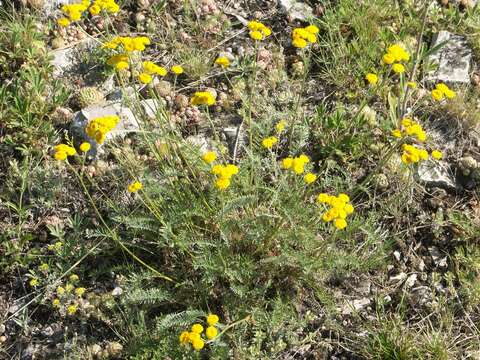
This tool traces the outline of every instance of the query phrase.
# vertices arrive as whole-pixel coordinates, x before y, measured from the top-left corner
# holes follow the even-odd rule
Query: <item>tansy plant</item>
[[[218,316],[214,314],[209,314],[206,318],[206,328],[203,324],[197,323],[193,324],[190,331],[183,331],[179,336],[179,340],[180,344],[186,346],[190,345],[194,350],[199,351],[203,349],[205,345],[213,342],[216,338],[218,334],[218,330],[217,328],[219,320]]]

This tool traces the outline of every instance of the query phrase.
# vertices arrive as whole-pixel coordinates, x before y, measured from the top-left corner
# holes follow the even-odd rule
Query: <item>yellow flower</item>
[[[266,138],[262,140],[262,146],[268,149],[271,149],[278,141],[278,139],[276,137],[272,136],[267,138]]]
[[[319,194],[317,198],[317,202],[322,203],[329,203],[330,196],[329,195],[325,193],[320,193],[322,194]]]
[[[230,62],[228,58],[224,56],[220,56],[222,57],[218,57],[215,61],[215,65],[216,64],[224,68],[228,67],[230,64]]]
[[[205,331],[206,336],[209,340],[213,339],[217,336],[218,332],[218,330],[213,326],[209,326],[208,328],[207,326],[206,333]]]
[[[52,304],[55,308],[56,307],[60,306],[60,300],[58,298],[54,298],[56,299],[53,299]]]
[[[84,152],[88,152],[90,150],[91,146],[91,144],[87,142],[83,142],[79,147],[80,151]]]
[[[200,339],[201,339],[201,335],[199,333],[191,332],[188,334],[188,338],[189,342],[193,343],[193,341]]]
[[[395,129],[391,131],[391,135],[397,138],[401,138],[402,136],[401,130],[399,129]]]
[[[224,167],[223,165],[217,164],[213,166],[211,170],[211,173],[215,175],[220,175]]]
[[[289,157],[282,159],[282,168],[285,169],[290,169],[292,167],[293,163],[293,158]]]
[[[377,84],[378,80],[378,76],[376,74],[372,73],[368,73],[365,77],[369,84],[373,85]]]
[[[335,218],[334,225],[335,227],[340,230],[344,229],[347,225],[347,224],[346,220],[341,218],[337,218],[336,220]]]
[[[250,31],[249,36],[254,40],[259,41],[264,39],[263,35],[260,31],[254,30],[255,31]]]
[[[410,82],[407,82],[407,86],[412,89],[416,89],[417,87],[417,83],[412,81],[408,81]]]
[[[65,293],[65,289],[62,286],[58,286],[56,292],[58,293],[56,294],[60,296],[63,295]]]
[[[230,185],[230,179],[228,178],[222,177],[218,179],[217,179],[215,183],[215,185],[219,190],[223,190],[227,189]]]
[[[86,289],[83,287],[79,287],[77,288],[76,288],[74,292],[75,292],[76,295],[80,297],[83,296],[84,292],[85,294]]]
[[[183,67],[179,65],[173,65],[171,68],[171,70],[174,74],[179,75],[183,73],[184,71]]]
[[[69,279],[71,282],[75,282],[79,280],[79,276],[75,274],[71,274],[69,278]]]
[[[307,32],[308,32],[315,35],[319,33],[319,28],[317,26],[313,25],[310,25],[304,28]]]
[[[297,175],[303,174],[304,170],[304,165],[301,163],[295,163],[295,158],[294,160],[293,166],[293,170]]]
[[[206,105],[210,106],[215,104],[215,99],[213,95],[209,92],[207,91],[203,91],[205,92],[196,92],[190,101],[192,105]]]
[[[64,18],[61,18],[57,20],[57,24],[62,27],[66,27],[70,25],[70,20],[68,18],[62,17]]]
[[[354,211],[354,207],[350,204],[346,204],[344,207],[344,209],[347,214],[348,215],[352,214]]]
[[[292,45],[297,48],[299,48],[301,49],[306,47],[307,45],[307,41],[302,38],[298,37],[294,37],[292,41]]]
[[[212,326],[216,325],[219,321],[219,317],[217,315],[213,314],[209,314],[206,319],[208,325]]]
[[[138,77],[139,81],[144,84],[147,84],[151,82],[152,80],[152,76],[146,73],[141,73]]]
[[[72,284],[68,283],[65,286],[65,290],[67,293],[71,293],[71,292],[74,288],[74,286]]]
[[[350,200],[349,196],[347,194],[341,193],[338,195],[338,199],[345,203],[349,202]]]
[[[97,4],[93,4],[95,5],[92,5],[89,9],[90,14],[94,16],[99,14],[101,12],[101,8]]]
[[[39,267],[38,267],[40,271],[48,271],[49,269],[49,265],[46,263],[41,263],[43,264],[39,265]]]
[[[67,307],[67,313],[70,315],[72,315],[76,313],[77,309],[77,305],[73,304]]]
[[[143,187],[142,183],[138,181],[135,181],[129,185],[127,189],[130,193],[134,193],[142,189]]]
[[[128,62],[124,61],[120,61],[115,64],[115,68],[118,70],[124,70],[129,68],[129,66]]]
[[[179,342],[182,344],[187,344],[189,341],[189,332],[185,331],[184,331],[180,334],[179,338]]]
[[[456,92],[450,89],[448,89],[444,91],[445,98],[446,96],[448,99],[452,99],[456,97]]]
[[[59,151],[55,152],[54,156],[56,160],[63,161],[67,159],[67,153],[62,151]]]
[[[331,212],[329,211],[325,212],[322,216],[322,220],[325,222],[329,222],[333,220],[333,216]]]
[[[402,126],[407,127],[411,126],[414,123],[412,119],[408,118],[403,118],[401,122]]]
[[[317,176],[315,174],[311,173],[307,173],[306,175],[305,173],[304,180],[306,184],[310,184],[314,182],[317,178]]]
[[[437,150],[433,150],[431,153],[431,155],[434,159],[438,160],[442,159],[443,155],[441,151]]]
[[[208,164],[209,164],[216,160],[217,156],[216,156],[215,152],[211,151],[207,151],[202,157],[202,160]]]
[[[204,341],[201,339],[195,339],[192,343],[193,348],[197,351],[201,350],[204,346]]]
[[[439,101],[441,101],[443,99],[444,95],[442,91],[438,89],[435,89],[431,91],[431,94],[434,100]]]
[[[202,325],[198,323],[197,323],[192,326],[191,331],[194,333],[200,334],[202,333],[204,329]]]
[[[385,64],[389,64],[389,65],[394,63],[395,62],[395,58],[392,54],[388,53],[384,55],[382,59]]]
[[[309,163],[310,161],[309,157],[304,154],[302,154],[297,158],[298,160],[299,161],[304,164]]]
[[[396,73],[400,74],[405,72],[405,68],[402,64],[396,63],[392,65],[392,70]]]
[[[288,123],[284,120],[280,120],[275,126],[276,132],[279,133],[283,132],[284,131],[287,124]]]
[[[410,54],[401,46],[397,44],[390,46],[387,50],[387,52],[393,56],[397,62],[404,61],[408,61],[410,58]]]
[[[36,287],[39,284],[39,280],[37,278],[33,278],[29,281],[29,285],[32,287]]]

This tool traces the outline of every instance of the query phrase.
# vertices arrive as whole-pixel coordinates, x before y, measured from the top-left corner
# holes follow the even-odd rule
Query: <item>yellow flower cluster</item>
[[[404,118],[401,123],[403,129],[396,129],[391,132],[392,136],[399,138],[406,136],[412,136],[416,137],[418,141],[423,142],[426,140],[426,134],[421,125],[409,118]]]
[[[405,66],[399,62],[406,61],[410,61],[410,54],[401,46],[397,44],[391,46],[387,49],[387,53],[383,55],[383,63],[390,65],[392,65],[392,70],[396,73],[401,74],[405,72]]]
[[[274,145],[278,143],[278,138],[274,136],[270,136],[262,140],[262,146],[267,149],[271,149]]]
[[[368,73],[365,77],[365,78],[370,85],[376,85],[378,81],[378,76],[376,74],[372,73]]]
[[[230,164],[225,165],[217,164],[211,168],[211,173],[217,176],[217,181],[216,179],[215,185],[218,189],[223,190],[227,189],[230,185],[231,181],[230,180],[232,176],[238,174],[239,169],[236,165]]]
[[[443,100],[445,96],[447,99],[451,99],[455,98],[456,94],[456,92],[450,89],[447,85],[443,83],[438,83],[440,84],[437,84],[435,89],[432,90],[431,94],[434,100],[439,101]]]
[[[110,49],[117,49],[121,45],[126,52],[140,51],[144,51],[146,46],[152,44],[149,38],[144,36],[136,37],[124,37],[118,36],[107,42],[102,46]]]
[[[322,220],[325,222],[329,222],[333,221],[335,227],[340,230],[344,229],[347,225],[346,219],[348,215],[352,214],[354,211],[354,206],[350,203],[350,199],[348,195],[341,193],[337,196],[332,196],[325,193],[320,193],[317,198],[317,202],[321,204],[326,204],[330,206],[330,209],[325,212],[322,216]]]
[[[416,147],[413,145],[407,144],[403,144],[402,149],[403,149],[403,153],[401,157],[401,159],[403,163],[409,165],[407,164],[417,163],[421,161],[429,159],[428,158],[428,152],[424,149],[420,149]]]
[[[275,125],[275,129],[277,133],[280,133],[284,131],[287,125],[287,121],[285,120],[281,120]]]
[[[210,106],[215,104],[215,97],[213,96],[211,92],[205,91],[203,92],[195,92],[190,101],[191,105],[206,105]]]
[[[69,315],[73,315],[77,312],[78,308],[78,298],[82,298],[87,290],[83,287],[75,287],[75,283],[79,281],[78,275],[74,274],[69,276],[69,281],[63,286],[58,286],[56,290],[56,297],[52,301],[53,307],[58,308],[60,311]]]
[[[318,27],[314,25],[310,25],[303,28],[295,28],[292,33],[292,45],[297,48],[302,48],[306,47],[309,43],[313,43],[317,42],[317,35],[319,31]]]
[[[74,147],[64,144],[60,144],[54,147],[55,154],[54,152],[54,158],[61,161],[66,160],[68,156],[72,156],[76,154],[76,151]]]
[[[103,10],[104,10],[109,13],[117,13],[120,9],[118,4],[113,0],[93,0],[93,3],[89,10],[92,16],[93,15],[97,15]]]
[[[216,64],[224,68],[228,67],[230,64],[230,62],[228,58],[224,56],[220,56],[222,57],[218,57],[215,61],[215,65]]]
[[[102,117],[96,118],[90,121],[85,130],[87,135],[91,138],[95,140],[98,144],[102,144],[104,141],[107,133],[111,131],[116,126],[120,119],[117,115],[109,115]]]
[[[127,189],[129,193],[134,193],[142,189],[143,188],[143,184],[137,180],[129,185]]]
[[[88,152],[90,150],[91,146],[91,144],[87,142],[83,142],[79,147],[80,151],[84,152]]]
[[[310,162],[310,159],[305,155],[303,154],[299,156],[294,158],[290,157],[284,158],[281,165],[283,169],[290,170],[294,172],[299,175],[304,173],[305,169],[305,165]]]
[[[184,331],[180,334],[179,338],[179,342],[183,345],[191,344],[194,350],[199,351],[204,348],[205,344],[205,340],[201,336],[204,331],[204,327],[201,323],[196,323],[191,327],[191,331]],[[214,314],[209,314],[206,319],[207,325],[208,325],[205,331],[205,336],[208,340],[212,340],[217,337],[218,333],[216,326],[219,320],[218,316]]]
[[[143,72],[139,74],[138,79],[139,77],[139,81],[145,84],[149,83],[153,80],[152,75],[166,76],[167,74],[167,70],[163,67],[159,66],[154,63],[150,61],[144,61],[142,65],[143,69]],[[181,70],[180,74],[184,70],[179,66],[178,66]],[[180,71],[179,68],[175,70]]]
[[[77,21],[81,19],[83,13],[88,9],[91,15],[97,15],[103,10],[109,13],[117,13],[120,9],[118,4],[113,0],[93,0],[93,5],[90,0],[82,0],[81,3],[66,4],[61,7],[61,10],[65,16],[57,20],[58,25],[65,27],[69,25],[73,22]]]
[[[262,40],[271,35],[271,29],[267,27],[262,23],[257,21],[249,21],[247,25],[250,30],[249,36],[254,40],[258,41]]]
[[[217,158],[217,157],[216,153],[212,151],[209,151],[203,154],[205,155],[202,156],[202,160],[208,164],[209,164],[216,160]]]

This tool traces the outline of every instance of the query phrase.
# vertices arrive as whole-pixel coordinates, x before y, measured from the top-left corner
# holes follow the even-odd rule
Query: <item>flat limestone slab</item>
[[[466,84],[470,83],[470,69],[472,58],[472,51],[468,46],[466,39],[462,36],[453,34],[447,31],[440,31],[435,37],[432,43],[432,48],[440,44],[445,43],[436,53],[431,55],[428,59],[429,64],[436,66],[437,68],[428,74],[426,78],[427,81],[438,82],[443,82],[453,84]]]

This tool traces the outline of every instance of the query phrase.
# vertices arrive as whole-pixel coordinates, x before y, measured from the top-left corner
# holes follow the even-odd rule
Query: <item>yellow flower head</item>
[[[264,36],[263,35],[260,31],[254,30],[256,31],[250,31],[249,35],[252,40],[258,41],[263,40]]]
[[[392,70],[396,73],[400,74],[405,72],[405,68],[404,65],[403,65],[399,63],[396,63],[392,65]]]
[[[138,181],[135,181],[129,185],[127,189],[130,193],[134,193],[142,189],[143,187],[142,183]]]
[[[382,59],[384,63],[389,65],[394,63],[395,61],[395,57],[391,54],[388,53],[384,55]]]
[[[376,85],[378,81],[378,76],[376,74],[372,73],[368,73],[365,77],[369,84],[372,85]]]
[[[63,17],[57,20],[57,24],[62,27],[66,27],[70,25],[70,20],[67,18]]]
[[[282,168],[285,169],[290,169],[292,167],[293,163],[293,158],[289,157],[282,159]]]
[[[32,287],[36,287],[39,284],[39,280],[37,278],[33,278],[29,281],[29,285]]]
[[[218,57],[215,61],[215,65],[216,64],[224,68],[228,67],[230,64],[230,62],[228,58],[224,56],[220,56],[222,57]]]
[[[202,160],[208,164],[209,164],[217,159],[217,155],[212,151],[208,151],[202,156]]]
[[[67,311],[68,315],[72,315],[76,313],[77,311],[77,305],[73,304],[67,307]]]
[[[65,293],[65,289],[61,286],[58,286],[56,290],[57,294],[58,295],[60,296],[64,294]]]
[[[197,323],[192,326],[191,331],[194,333],[200,334],[202,333],[204,329],[202,325],[198,323]]]
[[[397,138],[401,138],[402,136],[401,130],[399,129],[395,129],[391,131],[391,135]]]
[[[272,136],[270,137],[268,137],[262,140],[262,145],[264,148],[271,149],[278,141],[278,139],[276,137]]]
[[[79,276],[75,274],[71,274],[69,277],[69,279],[71,282],[75,282],[79,280]]]
[[[207,326],[206,333],[205,331],[206,336],[209,340],[213,339],[217,336],[218,332],[218,330],[213,326],[209,326],[208,328]]]
[[[206,319],[208,325],[212,326],[216,325],[219,321],[219,317],[217,315],[213,314],[209,314]]]
[[[441,151],[437,150],[433,150],[431,153],[431,155],[434,159],[438,160],[442,159],[443,155]]]
[[[337,218],[336,220],[335,218],[334,225],[335,227],[340,230],[344,229],[347,225],[347,224],[346,220],[341,218]]]
[[[189,333],[188,331],[184,331],[180,334],[179,338],[179,342],[183,345],[183,344],[187,344],[189,341]]]
[[[84,152],[88,152],[90,150],[91,146],[92,145],[88,142],[83,142],[79,147],[80,151]]]
[[[171,68],[171,70],[174,74],[179,75],[183,73],[184,71],[183,67],[179,65],[173,65]]]
[[[276,132],[279,133],[283,132],[284,131],[287,124],[286,120],[280,120],[275,126]]]
[[[412,81],[408,81],[410,82],[407,82],[407,86],[412,89],[416,89],[417,87],[417,83]]]
[[[307,173],[306,175],[305,173],[304,180],[306,184],[310,184],[314,182],[317,178],[317,176],[315,174],[311,173]]]
[[[305,27],[305,30],[310,33],[315,35],[319,33],[319,28],[317,26],[313,25],[308,25],[310,26]]]
[[[444,97],[444,95],[442,91],[437,89],[435,89],[431,91],[432,98],[437,101],[441,101]]]
[[[206,105],[210,106],[215,104],[215,99],[211,92],[205,91],[203,92],[196,92],[190,101],[192,105]]]
[[[201,339],[196,339],[192,342],[192,346],[196,351],[200,351],[203,348],[205,344],[203,340]]]
[[[52,304],[55,308],[56,307],[60,306],[60,300],[58,298],[54,298],[56,299],[53,299]]]
[[[86,290],[84,287],[79,287],[77,288],[76,288],[74,292],[75,292],[76,295],[80,297],[83,296]]]
[[[222,178],[217,179],[215,183],[215,185],[219,190],[223,190],[227,189],[230,185],[230,179],[225,177],[220,177]]]
[[[146,73],[141,73],[138,77],[139,81],[144,84],[148,84],[149,83],[153,80],[151,75],[150,75]]]

